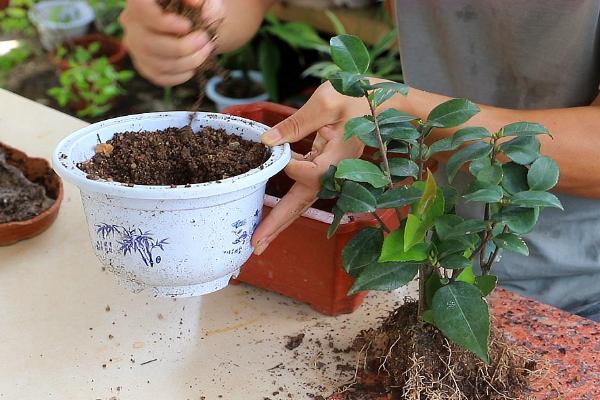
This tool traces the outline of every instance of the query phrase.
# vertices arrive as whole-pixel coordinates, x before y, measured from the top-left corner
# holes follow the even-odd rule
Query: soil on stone
[[[305,334],[302,334],[302,333],[295,336],[288,337],[288,340],[285,346],[287,350],[293,350],[300,346],[305,338]]]
[[[150,132],[126,132],[117,134],[105,144],[98,146],[99,151],[91,159],[77,166],[87,174],[89,179],[103,179],[127,184],[148,185],[183,185],[217,181],[242,174],[259,167],[268,159],[270,152],[264,145],[243,139],[239,136],[227,134],[224,130],[205,127],[195,134],[189,127],[182,127]]]
[[[9,164],[6,159],[6,154],[0,149],[0,223],[4,223],[28,220],[38,215],[52,205],[54,200],[47,196],[45,188],[41,185],[30,181],[26,178],[21,170]]]
[[[354,344],[354,349],[366,355],[367,371],[378,374],[391,399],[448,400],[483,400],[520,399],[529,386],[529,378],[535,366],[535,362],[519,352],[503,338],[500,332],[493,331],[490,341],[490,365],[486,365],[473,354],[451,343],[435,328],[428,324],[417,322],[417,303],[406,303],[391,314],[379,327],[362,332],[357,338]]]
[[[256,97],[264,93],[265,90],[261,84],[253,81],[250,79],[226,77],[222,82],[218,84],[216,88],[219,93],[227,97],[239,99]]]

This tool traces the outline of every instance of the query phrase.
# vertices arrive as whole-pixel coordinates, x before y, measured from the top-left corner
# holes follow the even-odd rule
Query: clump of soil
[[[355,341],[354,349],[365,354],[367,369],[371,372],[379,373],[385,387],[394,399],[427,400],[479,400],[520,399],[529,386],[529,377],[536,364],[523,354],[519,354],[502,336],[499,332],[493,332],[489,351],[491,364],[487,365],[471,353],[448,341],[439,330],[428,324],[417,322],[417,303],[406,303],[390,315],[379,327],[362,332]]]
[[[288,340],[285,346],[287,350],[293,350],[300,346],[305,338],[305,334],[299,334],[295,336],[288,337]]]
[[[198,133],[194,133],[189,126],[181,128],[168,128],[162,131],[146,132],[131,132],[119,133],[106,143],[97,146],[97,151],[93,158],[77,166],[88,174],[88,179],[103,179],[127,184],[150,185],[184,185],[216,181],[243,174],[252,169],[260,167],[268,158],[270,153],[267,147],[261,144],[247,140],[235,135],[227,134],[224,130],[205,127]]]
[[[42,185],[29,181],[25,176],[21,170],[13,166],[8,163],[6,154],[0,149],[0,223],[4,223],[28,220],[38,215],[52,205],[54,200],[48,197],[45,189]]]
[[[250,98],[258,96],[264,93],[264,89],[262,85],[248,78],[234,78],[228,75],[222,82],[218,84],[216,88],[219,93],[225,96],[238,99],[243,98]]]

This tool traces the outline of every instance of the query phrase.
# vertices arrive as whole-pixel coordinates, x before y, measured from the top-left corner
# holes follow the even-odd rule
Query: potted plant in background
[[[52,63],[58,67],[60,71],[65,71],[70,68],[70,64],[80,62],[89,62],[94,59],[105,57],[114,68],[121,71],[123,64],[127,55],[125,48],[119,40],[108,36],[97,34],[90,34],[73,39],[66,42],[51,51],[49,57]]]
[[[389,373],[389,384],[398,393],[410,398],[477,398],[493,391],[504,398],[519,397],[527,384],[528,362],[506,342],[501,332],[493,329],[486,297],[494,290],[498,280],[493,274],[493,264],[504,250],[528,255],[528,248],[522,237],[535,227],[540,209],[547,207],[563,208],[557,197],[548,192],[558,181],[559,171],[555,161],[539,154],[540,146],[538,135],[548,134],[547,129],[537,123],[515,122],[493,132],[481,127],[463,127],[452,136],[427,145],[426,140],[433,129],[458,127],[480,111],[476,105],[465,99],[453,99],[434,108],[425,121],[394,109],[385,110],[376,115],[375,110],[396,93],[407,94],[408,87],[391,81],[372,85],[368,80],[369,52],[358,38],[344,34],[331,40],[332,59],[340,69],[329,78],[335,89],[343,95],[365,98],[372,114],[347,121],[344,135],[346,139],[356,136],[368,146],[378,148],[380,158],[377,163],[354,159],[344,160],[336,167],[332,166],[324,178],[319,198],[336,199],[337,216],[331,228],[335,231],[344,213],[409,208],[407,218],[395,229],[383,224],[361,230],[342,250],[344,269],[356,279],[350,293],[366,290],[392,290],[417,279],[419,284],[419,301],[401,306],[382,325],[361,338],[369,348],[368,361],[384,366]],[[474,180],[466,192],[460,193],[453,185],[439,186],[425,163],[434,153],[454,151],[448,162],[448,178],[450,183],[460,169],[467,166]],[[468,202],[483,204],[485,211],[481,219],[466,219],[457,214],[454,207],[459,197]],[[389,158],[392,149],[404,148],[407,158]],[[393,183],[408,178],[415,179],[411,184]]]
[[[119,17],[126,4],[126,0],[87,0],[93,9],[96,17],[95,22],[95,26],[98,32],[100,32],[105,35],[113,37],[121,37],[123,33],[123,29],[119,21]]]
[[[114,107],[120,95],[124,93],[123,84],[130,80],[134,77],[134,72],[130,70],[118,71],[110,62],[109,58],[96,56],[101,49],[101,43],[95,42],[86,47],[76,46],[67,59],[68,68],[59,74],[60,86],[49,89],[48,94],[56,100],[61,107],[69,107],[76,111],[79,117],[95,118],[104,114]]]
[[[19,34],[26,37],[32,36],[35,32],[35,31],[27,15],[30,8],[35,4],[35,0],[13,0],[7,1],[5,0],[1,5],[5,7],[0,7],[0,32],[7,34]]]
[[[36,27],[40,36],[40,40],[44,48],[49,51],[61,44],[66,40],[82,36],[88,31],[90,24],[94,21],[95,17],[94,12],[87,2],[83,1],[55,0],[46,0],[33,5],[29,11],[29,17]]]

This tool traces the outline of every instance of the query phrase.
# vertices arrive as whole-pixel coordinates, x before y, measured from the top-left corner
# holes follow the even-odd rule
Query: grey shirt
[[[413,87],[454,97],[464,97],[480,103],[514,109],[559,108],[588,105],[597,97],[600,80],[600,0],[513,0],[509,1],[473,0],[396,0],[402,64],[406,83]],[[504,286],[562,308],[596,319],[600,319],[600,200],[559,194],[566,211],[547,209],[542,211],[538,225],[525,239],[531,249],[529,258],[506,252],[495,270]],[[461,211],[472,214],[474,210],[465,208]],[[600,132],[589,132],[599,136]]]

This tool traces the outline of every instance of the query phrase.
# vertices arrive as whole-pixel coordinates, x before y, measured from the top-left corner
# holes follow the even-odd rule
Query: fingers
[[[134,23],[145,26],[153,31],[176,35],[184,35],[190,32],[192,25],[190,20],[182,16],[170,13],[165,13],[161,7],[157,4],[155,0],[127,0],[127,6],[119,18],[124,27],[127,27]]]

